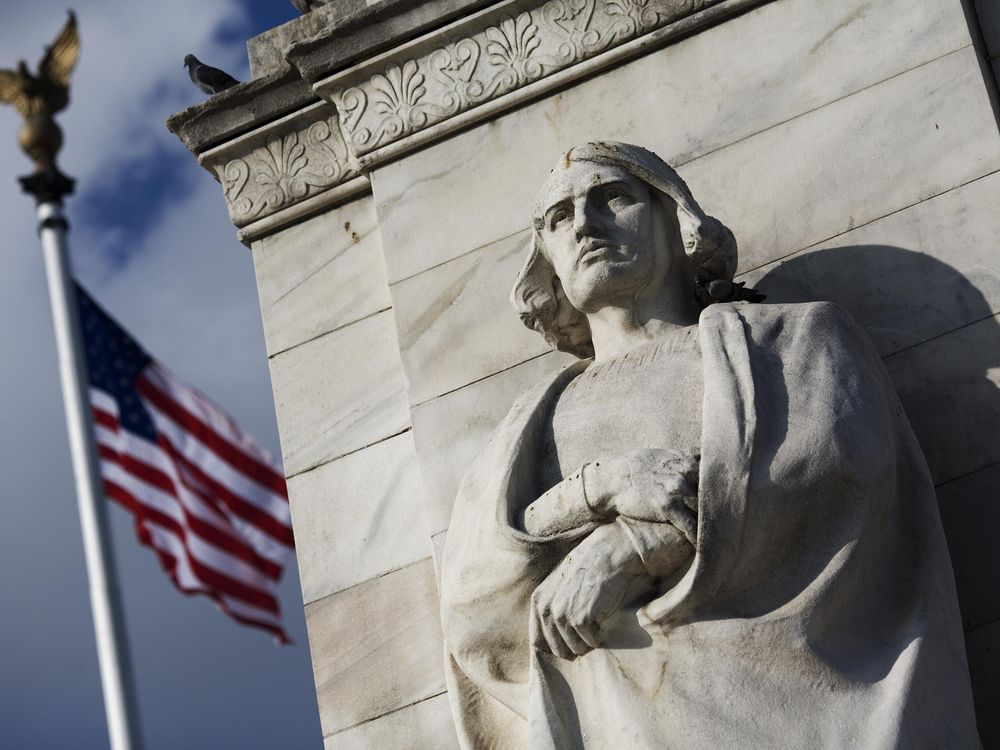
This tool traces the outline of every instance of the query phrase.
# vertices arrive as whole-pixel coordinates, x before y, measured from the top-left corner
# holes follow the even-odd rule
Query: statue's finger
[[[551,615],[546,616],[542,615],[539,619],[542,634],[548,651],[553,654],[564,659],[573,659],[575,655],[572,650],[568,647],[558,626],[554,619]]]
[[[575,632],[580,639],[592,650],[600,647],[602,640],[600,627],[598,623],[590,621],[585,621],[574,625]]]
[[[581,656],[591,651],[594,647],[589,644],[582,636],[577,627],[567,622],[562,624],[556,623],[565,644],[574,656]]]

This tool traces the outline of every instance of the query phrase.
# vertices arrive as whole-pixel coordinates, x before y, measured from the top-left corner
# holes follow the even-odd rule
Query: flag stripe
[[[257,483],[280,495],[284,494],[285,478],[271,466],[266,464],[227,437],[226,433],[217,431],[203,418],[208,416],[203,412],[197,416],[188,409],[184,403],[176,399],[178,389],[153,366],[147,369],[137,383],[137,390],[163,413],[236,469]]]
[[[203,541],[251,566],[251,577],[257,570],[275,582],[280,578],[281,566],[262,558],[248,545],[205,522],[193,514],[177,500],[178,493],[172,480],[157,469],[147,465],[127,454],[120,453],[102,444],[100,448],[100,458],[118,466],[114,467],[102,467],[102,473],[109,478],[116,478],[124,474],[118,483],[124,484],[129,473],[156,490],[156,494],[152,495],[155,507],[172,518],[176,523],[185,525]],[[145,505],[149,492],[136,493],[135,494]]]
[[[209,462],[202,447],[187,450],[194,458],[183,455],[176,447],[174,441],[167,438],[168,433],[173,433],[175,439],[183,445],[185,436],[169,421],[152,409],[154,421],[160,429],[160,446],[173,470],[177,472],[180,482],[200,495],[211,495],[221,502],[211,505],[213,511],[221,515],[227,525],[234,524],[233,513],[241,520],[249,523],[289,551],[294,545],[288,510],[285,523],[268,514],[263,513],[257,505],[244,502],[245,494],[239,494],[241,489],[245,491],[246,487],[230,488],[229,482],[236,474],[230,470],[222,470],[219,482],[202,469],[203,462]],[[113,419],[101,413],[99,425],[103,427]],[[274,554],[265,554],[260,544],[253,544],[256,549],[270,559],[275,559]],[[275,561],[282,562],[287,554],[278,552],[282,559]]]
[[[111,417],[116,427],[114,432],[101,425],[95,429],[98,443],[109,447],[163,473],[173,481],[177,496],[182,505],[195,516],[227,535],[250,546],[269,565],[283,566],[292,552],[290,547],[279,544],[242,520],[228,515],[225,506],[218,502],[196,481],[181,470],[161,447],[132,436],[126,431],[117,429],[117,420]]]
[[[192,479],[180,475],[179,468],[161,447],[133,435],[126,430],[120,429],[117,417],[100,412],[102,423],[95,428],[98,443],[109,447],[120,453],[127,454],[146,465],[156,469],[170,478],[178,492],[178,499],[196,516],[238,539],[244,539],[245,535],[233,526],[231,517],[227,513],[224,505],[216,501],[205,489]],[[279,565],[283,564],[287,556],[287,548],[282,547],[278,555],[263,555]],[[114,429],[109,429],[103,424],[112,424]]]
[[[102,422],[114,424],[114,428],[110,429],[100,423],[94,430],[99,445],[106,446],[119,453],[126,454],[148,466],[154,468],[172,479],[178,492],[178,498],[192,514],[237,538],[243,538],[232,527],[229,516],[193,482],[189,485],[179,476],[177,467],[165,452],[158,446],[136,437],[125,430],[119,430],[117,418],[100,411],[94,412],[102,415]],[[281,557],[273,560],[281,565],[285,558]]]
[[[290,517],[287,501],[256,482],[221,459],[214,450],[189,433],[174,421],[170,415],[162,411],[159,406],[146,402],[147,407],[159,434],[168,438],[187,460],[196,465],[215,480],[223,483],[242,498],[248,498],[243,502],[252,504],[257,511],[268,515],[281,525],[288,526]]]
[[[114,476],[110,471],[104,481],[106,487],[114,488],[117,496],[124,494],[130,498],[129,508],[150,529],[156,526],[157,538],[163,545],[168,543],[175,558],[183,558],[195,580],[203,582],[208,586],[234,598],[268,611],[278,612],[277,601],[272,594],[243,582],[234,577],[202,562],[197,555],[192,553],[192,546],[201,554],[206,554],[206,550],[187,538],[183,526],[167,515],[145,503],[136,494],[136,489],[132,481],[120,482],[122,475]],[[217,559],[213,561],[221,566],[221,561]]]
[[[290,642],[280,625],[280,618],[270,612],[240,602],[203,585],[194,575],[186,565],[183,557],[179,560],[167,550],[168,545],[153,528],[141,523],[137,520],[137,534],[142,544],[151,548],[157,555],[163,569],[179,591],[187,595],[204,595],[216,601],[222,610],[238,621],[270,631],[283,643]],[[105,489],[108,496],[134,513],[136,501],[123,489],[113,484],[108,484]]]
[[[272,625],[280,624],[280,618],[275,612],[263,609],[240,601],[204,584],[194,573],[189,564],[189,558],[184,554],[182,549],[176,549],[176,539],[155,524],[147,523],[142,526],[142,532],[148,540],[149,545],[159,553],[163,553],[167,556],[170,566],[168,571],[175,583],[185,594],[207,594],[223,605],[227,611],[234,611]],[[115,488],[118,492],[122,488]]]
[[[170,398],[207,425],[223,439],[237,447],[279,478],[283,479],[281,463],[277,460],[249,434],[240,429],[232,419],[204,394],[180,380],[159,362],[153,361],[145,373],[150,382],[170,396]]]
[[[198,483],[202,484],[224,503],[227,509],[242,519],[249,522],[275,540],[289,547],[295,546],[291,528],[263,512],[257,507],[244,501],[242,496],[231,490],[226,484],[211,477],[200,465],[183,454],[165,432],[161,431],[158,436],[160,444],[173,460],[181,469],[190,473]]]

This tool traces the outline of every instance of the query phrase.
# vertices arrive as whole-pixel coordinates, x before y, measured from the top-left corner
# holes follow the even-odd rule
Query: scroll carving
[[[398,59],[375,66],[361,66],[317,85],[317,90],[338,108],[341,128],[354,156],[361,156],[577,64],[719,2],[715,0],[549,0],[535,3],[514,0],[494,13],[474,17],[443,45],[432,47],[416,43],[400,49]]]
[[[330,116],[294,130],[268,136],[261,142],[250,145],[250,151],[212,165],[222,182],[231,217],[236,226],[242,226],[308,198],[356,175],[357,171],[349,166],[349,155],[335,116]]]

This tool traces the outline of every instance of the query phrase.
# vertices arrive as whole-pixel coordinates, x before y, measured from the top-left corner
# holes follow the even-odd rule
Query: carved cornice
[[[769,0],[506,0],[357,65],[317,81],[312,89],[321,99],[201,153],[198,160],[222,182],[230,215],[244,243],[370,189],[366,173],[378,164],[452,132],[657,47]]]
[[[244,228],[271,215],[312,198],[358,176],[359,172],[346,147],[334,109],[327,103],[318,103],[202,154],[198,160],[215,174],[223,186],[231,220],[237,227]]]
[[[315,92],[336,106],[348,149],[365,164],[371,164],[385,148],[452,120],[459,128],[470,120],[465,114],[530,87],[593,59],[603,56],[716,5],[747,6],[749,2],[712,0],[510,0],[355,67],[321,80],[314,87]]]

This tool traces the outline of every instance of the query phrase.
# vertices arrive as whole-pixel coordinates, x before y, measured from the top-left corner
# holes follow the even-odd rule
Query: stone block
[[[509,301],[514,281],[527,256],[531,233],[524,231],[414,276],[391,287],[402,361],[408,378],[410,404],[415,405],[548,351],[550,347],[543,338],[520,322]]]
[[[690,161],[969,44],[968,30],[960,6],[931,0],[888,0],[874,4],[856,0],[819,4],[806,0],[785,0],[768,4],[552,96],[376,169],[372,176],[390,280],[395,282],[527,227],[529,201],[558,156],[569,147],[596,137],[644,144],[676,164]],[[913,117],[913,113],[900,111],[901,103],[877,98],[889,117]],[[727,192],[725,201],[703,202],[709,211],[725,212],[736,191]],[[860,134],[853,128],[842,136],[841,150]],[[797,183],[783,186],[780,203],[785,203]],[[983,109],[965,101],[958,109],[963,113]],[[845,65],[845,60],[861,58],[865,65]],[[801,158],[780,151],[782,161]],[[823,170],[810,166],[817,183]],[[895,101],[900,92],[885,93]]]
[[[994,622],[967,633],[966,642],[979,731],[984,748],[994,748],[1000,746],[1000,622]]]
[[[994,465],[940,486],[937,491],[941,516],[954,569],[964,626],[968,630],[1000,619],[1000,568],[997,564],[996,541],[1000,535],[1000,465]]]
[[[918,439],[922,446],[937,485],[971,473],[1000,461],[1000,443],[991,437],[1000,434],[1000,319],[991,317],[886,358],[885,362]]]
[[[425,558],[431,553],[424,511],[423,491],[411,433],[407,432],[293,477],[288,483],[296,540],[296,550],[304,602],[308,603]]]
[[[428,523],[432,536],[448,528],[455,496],[465,470],[483,447],[495,427],[506,414],[518,396],[574,360],[573,356],[558,352],[552,352],[428,402],[413,409],[414,435],[426,491]]]
[[[713,211],[733,229],[741,248],[740,270],[752,269],[872,221],[1000,169],[1000,139],[974,49],[970,46],[687,164],[681,172],[706,210]]]
[[[286,474],[292,476],[401,432],[409,426],[409,415],[391,311],[386,311],[315,339],[271,358],[270,367],[277,419]]]
[[[253,243],[253,255],[268,355],[272,355],[390,307],[390,301],[373,202],[369,196],[344,205]]]
[[[342,731],[444,692],[443,651],[437,591],[432,561],[428,559],[306,605],[306,617],[321,721],[324,737]]]
[[[422,750],[457,750],[459,746],[452,721],[447,693],[442,694],[324,739],[324,750],[386,750],[392,748],[418,748]]]
[[[832,240],[744,274],[739,279],[767,294],[769,303],[827,300],[837,302],[866,328],[883,357],[984,318],[1000,310],[1000,211],[996,210],[1000,188],[1000,174],[993,174],[841,235]]]

